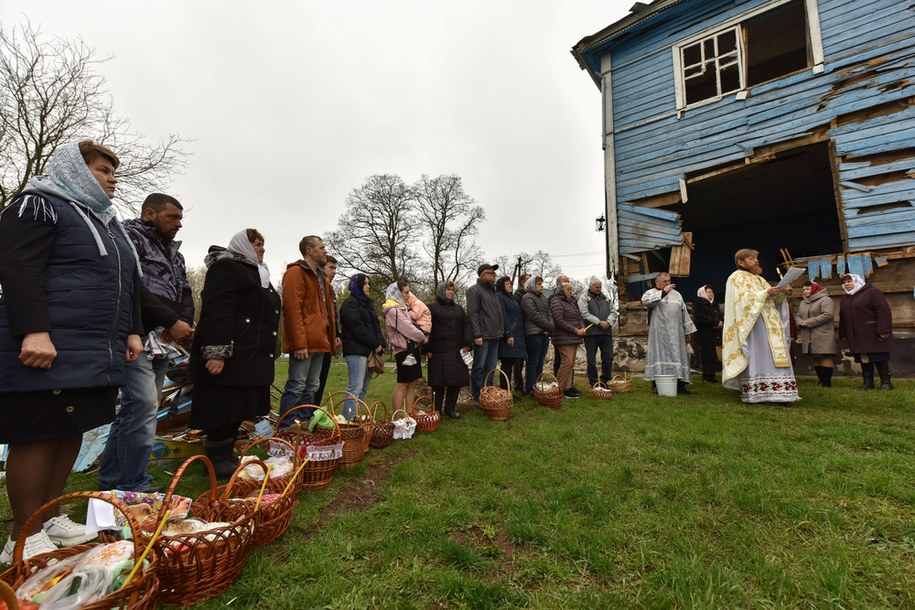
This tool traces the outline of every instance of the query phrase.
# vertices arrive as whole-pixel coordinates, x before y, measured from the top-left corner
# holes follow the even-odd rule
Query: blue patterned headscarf
[[[29,185],[37,190],[61,197],[80,205],[106,225],[116,216],[112,202],[88,167],[80,151],[78,142],[71,142],[60,147],[55,151],[47,167],[47,175],[32,178]]]
[[[364,274],[359,273],[352,276],[349,283],[349,293],[361,301],[367,302],[371,299],[364,293],[363,288],[365,282],[368,277]]]

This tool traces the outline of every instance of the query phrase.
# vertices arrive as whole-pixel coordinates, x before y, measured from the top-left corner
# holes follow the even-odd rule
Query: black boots
[[[861,364],[863,379],[863,389],[867,390],[875,388],[874,381],[874,363],[863,363]]]
[[[831,387],[831,381],[833,374],[835,368],[831,367],[816,366],[814,367],[818,380],[818,385],[822,387]]]
[[[208,440],[204,442],[205,451],[207,456],[213,464],[215,474],[218,479],[227,479],[234,473],[238,464],[238,460],[233,456],[234,444],[234,439],[231,438],[220,441],[212,442]]]
[[[891,383],[891,375],[889,369],[889,362],[879,362],[872,365],[875,366],[880,377],[881,383],[880,390],[890,390],[894,389]],[[872,374],[872,384],[873,382],[873,372]]]

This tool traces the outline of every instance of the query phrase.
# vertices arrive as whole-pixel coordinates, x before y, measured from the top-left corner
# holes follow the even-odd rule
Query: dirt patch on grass
[[[508,575],[515,571],[515,565],[513,559],[516,553],[520,551],[520,546],[511,542],[504,528],[488,531],[478,526],[473,526],[463,530],[453,531],[449,534],[451,538],[462,544],[474,547],[486,556],[497,558],[499,562],[499,571],[503,574]]]
[[[361,512],[371,507],[379,501],[379,490],[383,488],[389,477],[392,469],[398,462],[410,458],[418,451],[418,447],[413,447],[408,450],[396,453],[387,453],[382,450],[371,450],[379,456],[371,459],[365,463],[365,470],[362,475],[348,480],[346,486],[341,489],[339,494],[331,504],[321,511],[318,521],[307,530],[305,536],[311,536],[319,530],[339,513],[348,512]]]

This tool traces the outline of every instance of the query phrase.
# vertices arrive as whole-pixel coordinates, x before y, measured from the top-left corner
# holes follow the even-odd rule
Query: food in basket
[[[16,591],[17,596],[46,608],[58,609],[82,607],[99,599],[120,588],[134,564],[134,545],[132,541],[123,540],[114,543],[97,545],[82,553],[51,563],[28,578]]]
[[[559,387],[558,383],[554,381],[550,382],[542,381],[538,381],[534,386],[537,391],[548,393],[558,391]]]
[[[281,478],[290,475],[294,470],[294,462],[288,457],[284,455],[280,456],[272,456],[263,461],[268,467],[272,467],[270,471],[270,478]],[[243,469],[238,475],[238,480],[263,480],[265,472],[263,468],[256,464],[251,464]],[[241,456],[241,462],[242,464],[259,459],[255,456]]]

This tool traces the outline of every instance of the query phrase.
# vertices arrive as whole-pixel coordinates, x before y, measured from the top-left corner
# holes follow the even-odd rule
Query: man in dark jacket
[[[589,288],[581,296],[578,301],[579,310],[587,329],[584,341],[587,359],[587,374],[590,386],[594,386],[598,382],[597,361],[597,351],[600,350],[601,366],[600,382],[609,382],[612,378],[613,345],[612,340],[612,327],[616,322],[618,315],[612,303],[602,292],[602,281],[595,277],[590,280]]]
[[[194,307],[190,286],[187,280],[185,261],[174,238],[182,226],[183,208],[176,198],[154,192],[143,202],[141,218],[125,221],[124,226],[136,250],[142,272],[140,298],[144,337],[144,352],[137,361],[128,363],[126,373],[126,385],[121,388],[121,406],[111,427],[103,454],[99,472],[100,489],[104,490],[151,491],[152,477],[146,473],[146,468],[155,436],[157,413],[169,359],[167,348],[161,346],[170,341],[183,342],[193,333]]]
[[[478,282],[468,289],[466,294],[467,304],[467,314],[470,320],[474,354],[471,377],[471,388],[474,400],[478,401],[486,374],[497,366],[499,341],[506,336],[506,332],[502,306],[495,292],[495,275],[498,265],[482,264],[478,267]],[[514,339],[508,336],[508,345],[514,345]],[[493,382],[494,376],[489,379],[490,386]]]

